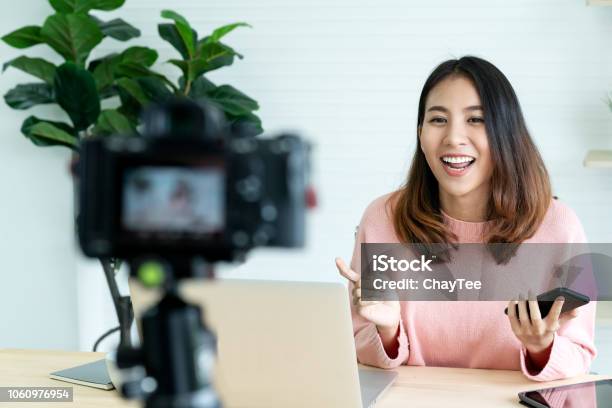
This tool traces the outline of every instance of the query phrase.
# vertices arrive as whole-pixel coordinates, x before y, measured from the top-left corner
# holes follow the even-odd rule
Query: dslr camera
[[[143,116],[143,137],[121,136],[98,137],[84,140],[81,150],[78,234],[82,249],[87,256],[99,258],[112,257],[127,259],[150,254],[161,256],[199,256],[209,262],[235,260],[256,246],[299,247],[304,244],[307,183],[309,164],[309,145],[296,136],[286,134],[271,138],[256,138],[248,135],[248,129],[232,128],[225,123],[223,113],[211,105],[184,100],[150,107]]]

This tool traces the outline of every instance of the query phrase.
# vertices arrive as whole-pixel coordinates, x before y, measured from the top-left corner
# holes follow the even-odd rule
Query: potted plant
[[[22,55],[3,64],[3,71],[10,67],[31,74],[37,81],[17,85],[4,95],[5,102],[13,109],[28,110],[39,105],[56,104],[68,115],[69,122],[32,115],[25,118],[21,127],[22,134],[36,145],[41,147],[58,146],[69,148],[78,156],[80,140],[87,137],[117,134],[128,136],[138,136],[141,110],[149,104],[162,102],[172,97],[180,96],[194,99],[205,98],[223,111],[231,126],[240,126],[254,137],[263,131],[261,121],[254,113],[259,107],[256,101],[230,85],[216,85],[205,77],[207,73],[233,64],[236,58],[241,59],[242,55],[221,41],[225,36],[239,27],[248,27],[247,23],[239,22],[219,27],[202,38],[183,16],[171,10],[163,10],[160,16],[166,20],[158,25],[158,32],[161,38],[171,44],[181,57],[166,61],[177,67],[181,75],[172,80],[152,69],[158,58],[157,50],[140,46],[118,47],[117,51],[96,59],[90,58],[92,52],[107,36],[122,43],[140,36],[140,30],[119,18],[106,21],[96,13],[120,9],[126,0],[48,0],[54,11],[41,25],[27,25],[2,36],[3,41],[14,48],[25,49],[38,45],[48,46],[60,56],[62,61],[57,64],[41,58]],[[128,297],[120,297],[114,278],[121,262],[115,259],[102,259],[102,263],[111,292],[122,331],[121,342],[129,342],[129,328],[133,317]]]

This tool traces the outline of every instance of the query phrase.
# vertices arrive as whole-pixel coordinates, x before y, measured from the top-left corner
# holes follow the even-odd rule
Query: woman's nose
[[[449,126],[447,128],[447,132],[444,138],[443,143],[448,146],[455,146],[466,145],[468,140],[467,135],[467,130],[461,121],[451,121]]]

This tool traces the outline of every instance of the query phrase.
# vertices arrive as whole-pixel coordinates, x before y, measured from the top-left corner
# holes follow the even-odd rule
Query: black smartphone
[[[538,305],[540,310],[541,316],[543,318],[547,316],[556,298],[561,296],[565,298],[561,313],[563,313],[584,305],[590,302],[590,298],[585,295],[564,287],[559,287],[541,294],[537,296]],[[519,312],[518,309],[518,305],[516,305],[516,315],[518,316]],[[508,308],[506,308],[504,312],[508,315]],[[526,309],[529,315],[529,308]]]

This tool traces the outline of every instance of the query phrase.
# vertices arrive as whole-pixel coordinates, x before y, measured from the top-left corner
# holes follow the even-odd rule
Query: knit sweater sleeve
[[[386,352],[380,336],[374,323],[370,322],[358,314],[357,305],[351,303],[351,310],[354,336],[357,358],[360,363],[386,369],[394,368],[399,366],[407,361],[409,352],[408,340],[404,327],[400,319],[399,331],[397,340],[399,345],[397,352],[390,356]],[[371,204],[366,210],[358,227],[355,236],[354,248],[351,261],[351,269],[361,274],[361,244],[368,242],[367,238],[369,230],[376,221],[376,217],[371,216],[375,210]],[[355,286],[349,281],[349,294]]]
[[[591,364],[597,353],[594,342],[596,302],[592,301],[588,304],[579,308],[579,315],[563,324],[554,335],[553,341],[548,360],[543,367],[533,367],[526,348],[522,346],[520,352],[520,361],[522,371],[527,378],[536,381],[548,381],[566,378],[589,372]],[[567,235],[566,243],[586,243],[586,236],[580,221],[572,210],[563,206],[559,214],[557,221],[562,224]]]

